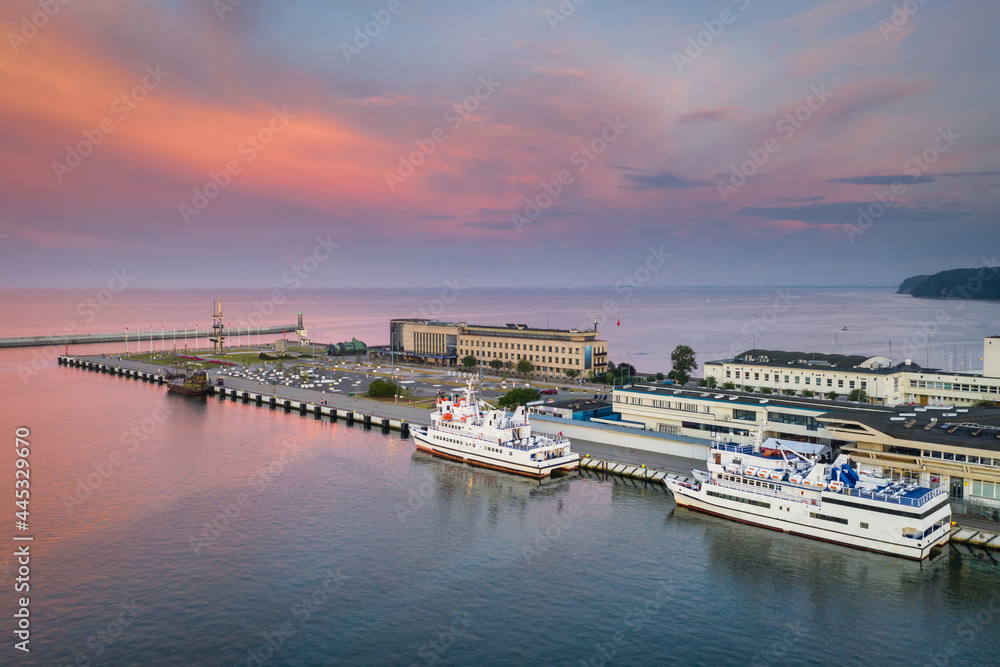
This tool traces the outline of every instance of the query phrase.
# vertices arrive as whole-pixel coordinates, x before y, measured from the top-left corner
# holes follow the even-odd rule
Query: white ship
[[[832,463],[820,463],[818,458],[830,451],[826,446],[770,438],[763,443],[760,429],[752,446],[716,441],[709,452],[708,472],[695,470],[695,484],[665,480],[678,505],[746,523],[857,548],[920,560],[927,558],[933,548],[944,546],[950,539],[950,505],[946,487],[928,488],[915,484],[889,480],[875,474],[858,473],[850,466],[847,455],[841,455]]]
[[[555,437],[532,435],[524,406],[520,406],[512,413],[497,409],[480,400],[471,380],[460,397],[438,398],[435,412],[431,413],[431,425],[426,428],[411,427],[410,432],[415,441],[417,448],[438,456],[482,467],[515,473],[535,478],[547,477],[554,473],[579,469],[580,455],[572,452],[570,440],[560,436]]]

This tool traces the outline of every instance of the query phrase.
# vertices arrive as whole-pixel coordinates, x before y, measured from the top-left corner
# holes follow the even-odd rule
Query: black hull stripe
[[[435,448],[439,450],[444,450],[451,455],[462,457],[464,459],[469,456],[475,456],[508,465],[519,465],[528,468],[536,468],[543,471],[553,469],[559,469],[573,462],[572,461],[559,464],[552,464],[541,466],[532,466],[528,464],[521,463],[506,459],[483,455],[477,452],[470,452],[447,447],[435,442],[424,436],[415,436],[415,439],[425,442],[427,447]]]
[[[934,544],[923,547],[903,545],[896,543],[849,533],[792,522],[785,519],[774,517],[764,517],[774,521],[778,521],[802,528],[805,527],[816,530],[820,530],[839,535],[843,535],[854,538],[891,545],[895,547],[902,547],[920,550],[928,549]],[[788,532],[792,534],[824,540],[824,538],[797,532],[795,530],[780,528],[748,520],[736,519],[730,516],[709,511],[699,507],[691,506],[685,506],[689,509],[701,511],[718,516],[722,518],[733,518],[738,521],[782,532]],[[745,510],[715,505],[703,499],[679,494],[684,497],[691,498],[717,508],[721,511],[732,512],[737,512],[748,515],[755,518],[760,519],[762,515],[749,512]],[[851,547],[864,548],[856,545],[836,540],[827,539],[827,541]],[[901,555],[890,552],[885,552],[894,555]]]

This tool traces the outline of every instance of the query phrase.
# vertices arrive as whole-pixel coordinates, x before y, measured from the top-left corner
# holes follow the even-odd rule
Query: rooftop
[[[894,410],[889,407],[840,401],[832,401],[827,399],[798,397],[775,394],[767,395],[722,389],[696,388],[687,388],[649,384],[635,384],[616,388],[615,391],[626,391],[670,398],[690,399],[736,405],[771,408],[780,407],[812,410],[819,413],[835,410],[842,411],[867,411]]]
[[[818,419],[823,422],[854,421],[897,439],[1000,451],[1000,408],[946,408],[923,406],[919,407],[889,408],[877,411],[849,412],[832,410]]]
[[[609,407],[613,404],[609,401],[589,399],[566,399],[558,401],[547,402],[539,406],[540,407],[571,410],[575,412],[583,411],[596,410]]]

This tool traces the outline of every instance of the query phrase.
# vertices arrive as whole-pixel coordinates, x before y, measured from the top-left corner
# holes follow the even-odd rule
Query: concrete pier
[[[50,335],[0,338],[0,348],[15,347],[26,347],[121,342],[125,341],[152,344],[181,339],[194,339],[207,338],[212,335],[212,329],[187,329],[172,331],[144,331],[113,333],[81,334]],[[285,326],[262,327],[258,330],[250,326],[248,332],[251,337],[255,334],[269,335],[295,332],[299,326],[294,324]]]
[[[228,400],[320,417],[327,416],[333,423],[342,418],[350,425],[358,423],[367,428],[375,427],[400,431],[404,436],[409,435],[410,425],[426,426],[430,424],[429,411],[309,389],[279,385],[261,387],[258,382],[243,378],[225,377],[225,387],[216,386],[215,373],[209,371],[209,394],[221,401]],[[613,475],[661,485],[668,479],[694,481],[686,474],[697,462],[685,458],[633,450],[604,443],[574,440],[574,450],[585,455],[581,462],[581,470],[600,475]],[[162,383],[166,380],[156,372],[156,367],[150,363],[91,356],[81,357],[61,355],[57,358],[59,364]],[[642,457],[638,463],[635,457]]]
[[[951,541],[965,544],[976,547],[1000,550],[1000,532],[957,524],[952,525]]]
[[[228,386],[218,387],[213,381],[209,384],[208,395],[252,405],[298,412],[302,416],[330,417],[331,421],[337,421],[339,416],[345,416],[350,426],[356,421],[370,428],[373,422],[385,429],[397,430],[408,437],[410,423],[429,424],[428,412],[388,404],[327,394],[315,390],[290,387],[269,387],[267,392],[249,387],[231,386],[238,384],[238,378],[226,378]],[[100,357],[80,357],[59,355],[58,364],[162,384],[167,380],[164,376],[156,372],[151,364],[124,360],[110,360]],[[257,384],[244,381],[248,386]]]

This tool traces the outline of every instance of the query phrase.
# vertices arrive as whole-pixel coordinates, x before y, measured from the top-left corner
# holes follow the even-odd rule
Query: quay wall
[[[702,461],[706,461],[712,442],[707,440],[662,434],[650,431],[641,431],[633,428],[565,419],[536,414],[529,417],[533,431],[551,436],[561,432],[571,440],[577,439],[629,449]]]

